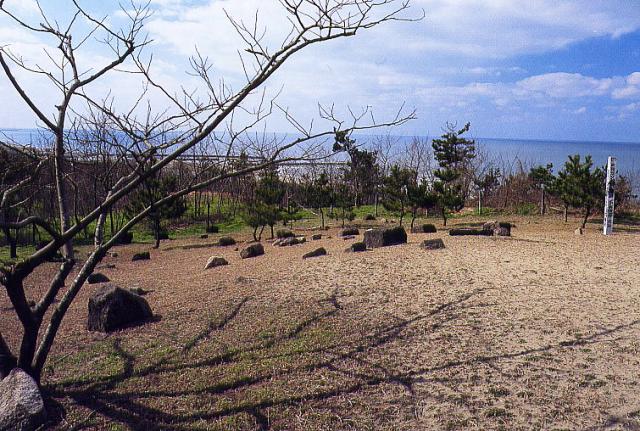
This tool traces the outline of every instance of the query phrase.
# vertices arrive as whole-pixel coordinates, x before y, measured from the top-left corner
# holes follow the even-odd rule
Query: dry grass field
[[[337,229],[326,232],[333,237],[291,247],[266,247],[266,255],[242,261],[234,246],[167,250],[178,245],[215,242],[215,238],[164,242],[148,262],[131,262],[131,254],[149,246],[118,247],[119,257],[104,260],[116,268],[101,270],[118,285],[150,290],[146,297],[158,317],[154,322],[107,335],[86,332],[87,301],[95,286],[86,286],[67,316],[43,378],[61,429],[391,430],[578,430],[640,429],[640,228],[627,227],[606,238],[591,224],[584,236],[574,236],[572,224],[531,217],[510,219],[515,223],[511,238],[449,237],[446,233],[409,235],[409,244],[353,254],[343,252],[350,242],[337,237]],[[19,335],[5,295],[0,296],[0,329],[13,345]],[[421,239],[443,237],[445,250],[421,251]],[[207,258],[215,253],[228,259],[231,265],[203,271]],[[37,296],[48,267],[33,276],[29,290]],[[329,255],[303,261],[301,255],[323,245]]]

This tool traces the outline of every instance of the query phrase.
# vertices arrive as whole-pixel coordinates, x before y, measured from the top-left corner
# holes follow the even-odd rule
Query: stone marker
[[[415,226],[411,229],[412,233],[436,233],[437,231],[435,225],[431,224],[424,224],[419,226]]]
[[[32,431],[41,428],[46,420],[46,414],[42,397],[37,384],[32,377],[19,368],[14,368],[7,377],[0,381],[0,430],[23,431]]]
[[[445,244],[441,238],[436,238],[438,239],[432,239],[424,240],[421,244],[420,246],[422,249],[429,250],[445,249]]]
[[[99,273],[93,273],[89,275],[87,279],[87,283],[90,284],[105,283],[110,281],[110,280],[107,276],[103,274],[98,272]]]
[[[367,248],[366,244],[363,242],[355,242],[349,247],[344,251],[349,252],[364,252],[368,249]]]
[[[228,262],[224,257],[220,256],[211,256],[208,260],[205,267],[205,270],[208,269],[221,266],[225,266],[228,265]]]
[[[89,331],[110,332],[127,326],[134,323],[146,321],[153,316],[151,309],[145,299],[129,290],[117,286],[113,284],[107,284],[102,286],[90,297],[88,305],[88,317],[87,328]]]
[[[322,247],[321,247],[314,250],[303,255],[303,259],[317,257],[326,255],[327,253],[326,249]]]
[[[395,228],[381,229],[371,229],[364,232],[364,242],[367,248],[375,248],[407,243],[407,233],[403,227],[393,227]]]
[[[259,256],[264,254],[264,248],[262,244],[261,243],[257,243],[249,246],[245,248],[240,251],[240,255],[242,259],[251,258]]]
[[[236,243],[235,239],[234,239],[231,237],[225,236],[227,237],[221,237],[218,242],[218,245],[221,246],[228,246],[235,245]]]
[[[358,235],[360,234],[359,229],[355,228],[346,228],[342,230],[341,235],[341,236],[345,237],[346,236],[353,236]]]
[[[147,250],[146,252],[142,252],[134,254],[132,258],[132,261],[149,260],[150,260],[150,254]]]

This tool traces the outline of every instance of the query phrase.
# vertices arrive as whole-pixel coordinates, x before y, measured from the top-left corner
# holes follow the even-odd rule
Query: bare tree
[[[342,136],[376,127],[397,125],[414,118],[414,113],[400,110],[395,118],[378,124],[367,107],[346,120],[339,119],[332,109],[320,108],[319,116],[328,126],[324,131],[302,126],[288,109],[265,97],[264,85],[275,72],[296,53],[318,43],[351,36],[388,21],[406,20],[405,14],[409,7],[408,0],[281,0],[280,4],[291,25],[291,31],[274,50],[263,42],[263,30],[256,19],[252,24],[228,19],[246,45],[240,50],[246,83],[238,90],[214,79],[208,59],[198,54],[190,60],[194,72],[202,84],[198,92],[185,89],[175,93],[153,77],[150,56],[145,57],[143,50],[150,42],[142,31],[150,15],[149,7],[132,5],[123,11],[128,18],[128,26],[118,29],[111,28],[106,18],[95,17],[74,0],[69,20],[61,26],[60,19],[52,20],[41,7],[40,23],[32,24],[8,10],[0,0],[0,10],[22,28],[53,40],[56,52],[46,52],[53,66],[33,65],[6,46],[0,48],[0,64],[6,78],[41,125],[53,135],[50,153],[52,158],[59,226],[29,215],[15,223],[1,223],[11,228],[38,225],[50,233],[51,241],[32,255],[1,270],[0,282],[4,287],[23,329],[20,345],[13,353],[0,334],[0,378],[15,364],[40,381],[42,370],[64,316],[88,277],[110,248],[130,229],[149,215],[156,207],[228,179],[258,171],[275,164],[308,157],[319,142],[331,141],[338,133]],[[232,131],[226,140],[226,156],[218,173],[209,177],[197,175],[179,190],[157,200],[130,218],[108,239],[103,235],[106,216],[147,180],[177,162],[202,142],[226,128]],[[75,127],[86,130],[98,129],[111,138],[100,141],[109,146],[107,157],[119,158],[127,168],[104,195],[81,216],[72,221],[68,175],[73,175],[66,152],[69,148],[68,130]],[[237,136],[243,136],[274,112],[283,115],[297,131],[296,137],[274,142],[275,146],[267,157],[256,156],[243,168],[231,169],[226,162],[233,154]],[[146,84],[139,98],[127,109],[117,108],[113,96],[93,97],[88,86],[110,74],[122,72],[139,74]],[[31,306],[24,288],[25,278],[59,250],[63,249],[63,260],[41,299]],[[60,92],[60,98],[55,103],[55,115],[48,115],[50,107],[39,105],[20,80],[16,69],[43,76]],[[83,46],[87,41],[97,39],[107,45],[113,55],[111,60],[97,68],[83,64]],[[91,224],[95,224],[93,250],[77,269],[73,249],[74,238]],[[146,95],[150,91],[161,94],[171,105],[171,110],[154,111]],[[237,112],[249,120],[238,126]],[[74,278],[67,281],[73,271]]]

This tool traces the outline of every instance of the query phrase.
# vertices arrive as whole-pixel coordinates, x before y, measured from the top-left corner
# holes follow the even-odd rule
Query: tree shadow
[[[428,381],[429,375],[452,368],[481,364],[491,365],[500,360],[517,358],[549,351],[558,351],[600,342],[601,338],[637,325],[640,320],[606,329],[588,336],[558,341],[541,347],[485,356],[479,355],[465,360],[445,362],[436,366],[406,371],[398,371],[371,359],[394,343],[409,342],[407,330],[422,322],[428,324],[429,331],[436,332],[447,323],[464,317],[467,309],[486,306],[470,301],[487,289],[478,289],[460,296],[453,301],[441,304],[429,311],[409,318],[391,317],[368,333],[360,333],[352,339],[347,337],[322,345],[313,345],[299,351],[271,352],[275,348],[300,339],[310,328],[316,328],[345,311],[336,290],[328,297],[317,302],[324,308],[299,321],[283,334],[266,340],[256,338],[251,345],[204,358],[187,354],[208,340],[214,332],[223,330],[227,324],[238,316],[242,308],[249,299],[245,298],[235,305],[220,323],[212,324],[179,349],[148,365],[138,364],[136,356],[124,350],[120,339],[114,340],[112,352],[121,364],[120,371],[112,375],[91,380],[64,383],[50,386],[47,390],[53,399],[69,399],[92,412],[90,418],[100,417],[104,420],[122,423],[134,429],[197,429],[202,423],[240,416],[253,422],[253,427],[262,430],[270,429],[269,415],[264,411],[275,407],[283,409],[305,403],[320,402],[357,393],[364,389],[386,385],[399,386],[410,398],[415,395],[414,384]],[[226,380],[213,382],[205,381],[195,387],[174,386],[156,389],[152,386],[132,389],[125,383],[138,379],[163,379],[171,373],[183,373],[195,371],[205,376],[217,367],[242,364],[248,356],[268,361],[286,357],[291,365],[283,369],[268,369],[242,373]],[[293,393],[277,391],[278,383],[292,385],[310,374],[317,375],[327,372],[336,377],[337,383]],[[164,401],[183,398],[192,399],[210,397],[235,399],[236,402],[215,404],[205,409],[195,407],[187,411],[156,407]],[[251,396],[250,390],[267,392],[267,396],[258,398]],[[78,424],[78,430],[86,425]],[[450,383],[455,391],[455,382]]]

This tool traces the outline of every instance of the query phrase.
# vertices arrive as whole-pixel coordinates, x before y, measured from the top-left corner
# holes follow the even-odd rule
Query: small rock
[[[104,269],[115,269],[116,267],[116,265],[114,264],[103,264],[105,265],[100,265],[95,268],[95,269],[99,270]]]
[[[240,255],[242,259],[251,258],[259,256],[264,254],[264,248],[262,244],[260,243],[255,243],[245,248],[240,251]]]
[[[42,397],[37,384],[32,377],[19,368],[14,368],[5,379],[0,381],[0,430],[32,431],[41,428],[46,420],[46,414]]]
[[[344,251],[349,252],[364,252],[368,249],[367,248],[366,244],[363,242],[355,242],[349,247]]]
[[[228,237],[221,237],[218,242],[218,245],[221,246],[228,246],[235,245],[236,243],[235,239],[227,236]]]
[[[204,234],[200,235],[200,238],[203,239],[208,239],[209,237],[209,235],[207,234]]]
[[[575,235],[583,235],[584,233],[584,229],[580,228],[577,228],[574,232]]]
[[[364,241],[368,249],[369,248],[375,248],[407,243],[407,234],[403,227],[398,226],[394,228],[378,229],[373,229],[367,230],[364,234]]]
[[[89,298],[87,328],[89,331],[108,332],[123,328],[133,323],[144,321],[150,319],[153,315],[150,307],[145,299],[129,290],[117,286],[112,284],[104,284]]]
[[[438,238],[436,239],[431,239],[425,240],[421,243],[420,247],[423,249],[427,250],[431,250],[444,249],[445,245],[442,239]]]
[[[314,250],[303,255],[303,259],[305,259],[322,256],[327,255],[327,252],[325,248],[321,247]]]
[[[109,282],[110,280],[107,276],[103,274],[98,272],[99,273],[93,273],[88,276],[87,281],[88,284],[93,284]]]
[[[315,241],[317,240],[321,240],[322,238],[322,234],[316,234],[312,235],[311,239]]]
[[[360,234],[359,229],[355,228],[346,228],[342,230],[341,235],[342,237],[351,236],[355,236]]]
[[[352,235],[348,235],[346,236],[342,236],[342,239],[346,241],[348,240],[352,240],[356,238],[356,237]]]
[[[132,258],[132,261],[149,260],[150,260],[150,252],[146,251],[148,252],[142,252],[134,254]]]
[[[116,252],[109,252],[109,256],[112,258],[116,258],[120,255]]]
[[[220,256],[211,256],[208,260],[204,270],[216,267],[228,265],[229,264],[227,260],[224,257]]]

